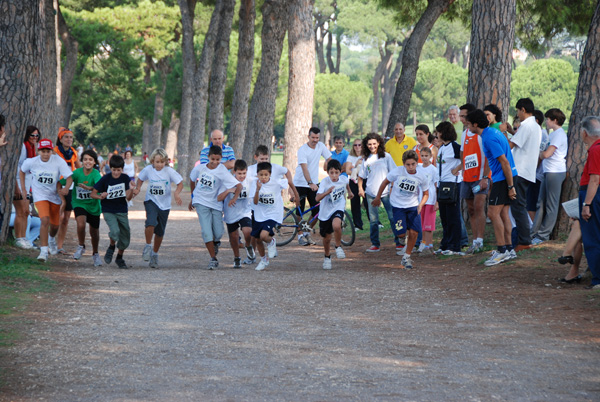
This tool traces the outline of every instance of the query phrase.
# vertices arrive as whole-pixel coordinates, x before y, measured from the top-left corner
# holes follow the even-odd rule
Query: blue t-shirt
[[[126,192],[130,187],[130,177],[125,174],[121,174],[118,179],[113,178],[112,174],[106,174],[93,186],[98,192],[100,194],[105,192],[109,193],[106,199],[101,200],[102,213],[127,213],[128,211],[126,196]]]
[[[511,150],[507,138],[498,130],[491,127],[486,127],[481,135],[484,153],[487,159],[492,173],[492,181],[495,182],[506,180],[501,163],[496,159],[502,155],[505,155],[511,167],[513,177],[517,176],[517,170],[515,166]]]
[[[349,155],[348,151],[344,149],[338,154],[336,150],[334,150],[331,154],[331,159],[335,159],[335,160],[339,161],[342,166],[342,172],[343,172],[343,166],[346,162]],[[344,176],[347,176],[346,172],[341,174]]]

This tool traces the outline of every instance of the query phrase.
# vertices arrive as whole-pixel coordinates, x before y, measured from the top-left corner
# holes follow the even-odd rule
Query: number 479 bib
[[[125,183],[119,183],[121,184],[113,185],[109,185],[107,190],[108,196],[107,194],[107,199],[113,199],[126,197],[125,188]]]

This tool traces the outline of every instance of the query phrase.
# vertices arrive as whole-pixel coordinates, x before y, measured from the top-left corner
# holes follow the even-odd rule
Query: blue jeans
[[[597,192],[590,206],[591,217],[588,222],[581,218],[581,214],[582,204],[585,199],[587,190],[579,190],[579,205],[580,223],[585,254],[588,262],[589,269],[592,274],[592,278],[591,285],[596,285],[600,284],[600,198],[600,191]]]
[[[374,198],[368,195],[366,195],[368,206],[370,226],[370,236],[371,242],[373,246],[380,247],[379,234],[379,207],[373,207],[371,203]],[[394,221],[392,207],[388,196],[387,196],[381,198],[381,202],[385,208],[389,221],[392,226]],[[397,237],[393,237],[395,238],[396,245],[399,245],[399,241]]]

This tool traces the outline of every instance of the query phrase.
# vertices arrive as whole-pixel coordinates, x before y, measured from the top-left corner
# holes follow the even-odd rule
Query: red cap
[[[47,139],[41,139],[38,143],[38,148],[39,150],[44,149],[48,149],[52,150],[53,149],[53,145],[51,140]]]

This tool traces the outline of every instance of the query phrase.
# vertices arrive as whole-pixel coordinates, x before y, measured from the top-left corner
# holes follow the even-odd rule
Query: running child
[[[332,159],[327,163],[327,169],[328,177],[321,181],[316,197],[316,201],[320,203],[320,211],[318,217],[320,225],[320,234],[323,238],[324,254],[323,269],[329,270],[332,268],[330,251],[330,247],[332,232],[334,235],[336,258],[340,259],[345,259],[345,253],[341,246],[342,227],[342,223],[344,219],[346,202],[346,192],[348,195],[348,199],[353,199],[353,194],[349,186],[349,180],[348,176],[341,176],[341,171],[342,167],[339,161]]]
[[[417,252],[421,252],[425,255],[433,255],[433,234],[435,230],[436,212],[438,208],[437,203],[437,186],[439,182],[439,175],[438,170],[432,163],[432,151],[428,148],[423,148],[420,155],[422,162],[422,166],[418,166],[418,168],[426,177],[429,183],[429,196],[420,213],[421,217],[422,232],[423,240]]]
[[[40,236],[41,251],[37,259],[46,262],[49,253],[55,255],[59,253],[55,237],[57,234],[60,222],[60,214],[61,196],[66,196],[72,183],[72,171],[64,160],[60,156],[52,154],[53,144],[49,139],[41,139],[38,144],[38,157],[26,159],[20,167],[20,181],[22,189],[26,189],[25,183],[26,175],[32,174],[32,191],[33,199],[41,221]],[[65,186],[60,185],[59,180],[62,175],[66,180]]]
[[[74,260],[79,260],[85,251],[85,235],[86,223],[89,224],[89,230],[93,252],[92,259],[95,266],[101,266],[102,264],[98,251],[101,208],[100,201],[91,197],[94,185],[100,180],[102,176],[99,171],[94,168],[98,163],[97,153],[90,149],[83,152],[81,157],[82,167],[75,170],[72,175],[73,183],[73,188],[71,202],[75,214],[77,226],[77,233],[79,245],[73,256]]]
[[[429,196],[429,183],[426,175],[417,169],[418,161],[418,156],[414,150],[409,150],[404,153],[402,159],[405,166],[398,166],[387,174],[387,176],[381,184],[377,194],[372,204],[377,207],[381,202],[381,196],[391,182],[390,201],[392,205],[393,215],[392,228],[396,237],[405,237],[408,230],[408,238],[405,251],[397,251],[397,255],[404,255],[400,263],[407,269],[413,268],[413,263],[411,259],[411,253],[415,244],[418,234],[421,230],[421,220],[419,215]],[[419,188],[423,195],[419,202]]]
[[[123,258],[123,255],[130,243],[130,228],[128,218],[128,207],[127,203],[133,198],[133,193],[130,187],[130,177],[123,173],[124,161],[122,156],[116,154],[111,157],[109,162],[111,173],[105,175],[95,184],[90,198],[101,200],[101,207],[104,219],[109,228],[110,245],[107,250],[104,256],[104,260],[106,264],[111,264],[114,253],[116,247],[118,250],[115,262],[120,269],[127,269],[128,267]]]
[[[243,187],[237,200],[231,207],[229,204],[235,193],[236,187],[231,188],[222,192],[217,198],[219,202],[223,202],[224,216],[224,220],[227,226],[229,236],[229,240],[234,254],[234,261],[233,268],[242,268],[241,258],[239,253],[240,245],[240,237],[238,229],[241,229],[244,236],[246,251],[247,249],[247,259],[252,261],[243,261],[246,263],[251,263],[256,258],[251,243],[251,237],[252,225],[250,204],[248,195],[250,186],[247,176],[247,163],[243,160],[239,159],[235,161],[233,170],[235,178]]]
[[[287,188],[287,183],[283,180],[277,180],[271,177],[272,169],[272,165],[268,162],[262,162],[257,165],[258,179],[251,183],[251,187],[250,194],[253,194],[254,212],[254,219],[251,235],[257,239],[257,247],[261,260],[255,269],[258,271],[264,270],[269,264],[269,259],[273,258],[277,256],[276,241],[274,237],[274,228],[283,221],[283,199],[280,191]],[[264,243],[268,244],[268,257],[265,253]]]
[[[218,243],[223,235],[223,224],[222,220],[223,208],[223,203],[218,201],[219,189],[236,189],[228,204],[231,206],[235,204],[244,186],[230,174],[226,167],[221,164],[222,154],[222,148],[214,145],[209,148],[208,156],[209,162],[205,164],[199,164],[190,172],[190,186],[192,197],[189,206],[190,211],[195,209],[198,216],[201,227],[203,240],[211,258],[206,269],[211,270],[218,267],[218,261],[216,257],[218,252]]]
[[[146,213],[145,230],[145,236],[146,244],[143,250],[142,257],[144,261],[149,261],[150,268],[158,268],[158,254],[164,235],[171,206],[171,183],[175,183],[177,187],[173,195],[177,205],[182,205],[180,194],[183,189],[183,177],[168,165],[168,156],[166,152],[163,148],[157,148],[152,153],[150,157],[149,163],[138,175],[136,186],[133,190],[134,197],[139,193],[144,181],[148,181],[148,187],[144,203]],[[152,238],[154,234],[154,247],[152,247]]]

